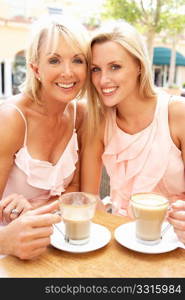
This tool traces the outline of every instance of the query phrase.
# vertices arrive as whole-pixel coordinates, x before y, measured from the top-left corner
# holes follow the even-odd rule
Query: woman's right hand
[[[14,220],[9,224],[3,227],[0,227],[0,239],[1,241],[0,246],[0,250],[1,254],[12,255],[24,260],[33,259],[44,252],[50,243],[50,237],[53,231],[52,225],[61,221],[61,217],[53,212],[59,209],[58,204],[58,200],[52,203],[27,212],[21,216]]]
[[[21,215],[27,211],[32,209],[32,205],[30,204],[28,200],[21,195],[16,194],[12,194],[8,196],[0,201],[0,223],[7,224]]]
[[[181,200],[177,200],[176,202],[172,203],[170,210],[168,214],[168,220],[172,225],[177,236],[181,242],[185,243],[185,201]]]

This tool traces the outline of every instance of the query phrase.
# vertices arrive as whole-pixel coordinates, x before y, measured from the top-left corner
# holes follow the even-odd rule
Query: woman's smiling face
[[[47,43],[47,39],[42,45],[40,49],[39,61],[35,69],[37,74],[40,79],[41,83],[41,95],[58,100],[65,103],[75,98],[79,93],[83,87],[85,83],[87,74],[87,67],[86,60],[83,54],[80,49],[76,47],[68,40],[61,36],[58,41],[55,50],[48,50]]]
[[[131,96],[137,92],[139,88],[139,84],[138,77],[140,73],[140,64],[138,60],[134,57],[122,46],[118,43],[110,41],[104,41],[106,42],[96,43],[92,46],[92,54],[91,75],[92,81],[98,93],[100,98],[105,105],[111,107],[117,105],[125,99]]]

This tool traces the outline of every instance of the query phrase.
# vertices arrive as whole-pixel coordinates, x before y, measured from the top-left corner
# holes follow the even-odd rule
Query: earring
[[[38,79],[36,80],[41,81],[41,78],[39,77],[36,78]]]

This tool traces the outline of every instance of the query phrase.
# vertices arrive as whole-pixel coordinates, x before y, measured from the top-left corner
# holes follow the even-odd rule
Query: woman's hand
[[[32,206],[27,199],[26,199],[21,195],[16,194],[12,194],[8,196],[0,201],[0,223],[7,224],[11,222],[13,220],[27,211],[32,209]]]
[[[33,259],[44,252],[50,243],[50,237],[53,231],[52,225],[61,221],[61,217],[53,213],[55,211],[59,209],[58,200],[52,203],[27,212],[9,224],[5,226],[0,227],[0,254],[12,255],[20,258],[25,260],[29,259]]]
[[[174,230],[178,237],[181,242],[185,243],[185,201],[179,200],[175,201],[177,202],[172,203],[171,208],[168,214],[168,220],[172,225],[174,228]]]

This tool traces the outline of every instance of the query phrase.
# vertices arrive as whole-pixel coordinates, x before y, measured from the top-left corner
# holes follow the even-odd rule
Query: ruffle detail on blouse
[[[107,145],[103,154],[102,159],[107,170],[107,172],[110,177],[111,194],[112,202],[116,198],[115,208],[127,208],[131,194],[141,192],[151,192],[156,186],[164,175],[169,162],[169,155],[172,145],[170,137],[168,137],[167,132],[169,131],[168,126],[168,106],[169,96],[165,98],[163,94],[163,99],[157,99],[160,104],[160,110],[157,103],[155,115],[153,121],[148,127],[136,134],[132,135],[123,132],[116,124],[116,111],[109,112],[110,114],[108,121],[106,130],[111,131],[112,134],[108,141]]]
[[[26,147],[21,148],[16,155],[15,163],[18,167],[20,169],[26,174],[27,178],[27,183],[32,186],[41,189],[50,191],[50,196],[55,195],[59,195],[65,191],[66,183],[69,184],[72,179],[76,166],[75,166],[78,160],[78,155],[77,151],[78,151],[77,135],[75,131],[72,136],[63,153],[57,163],[54,166],[51,162],[43,161],[37,159],[33,159],[30,155]]]

